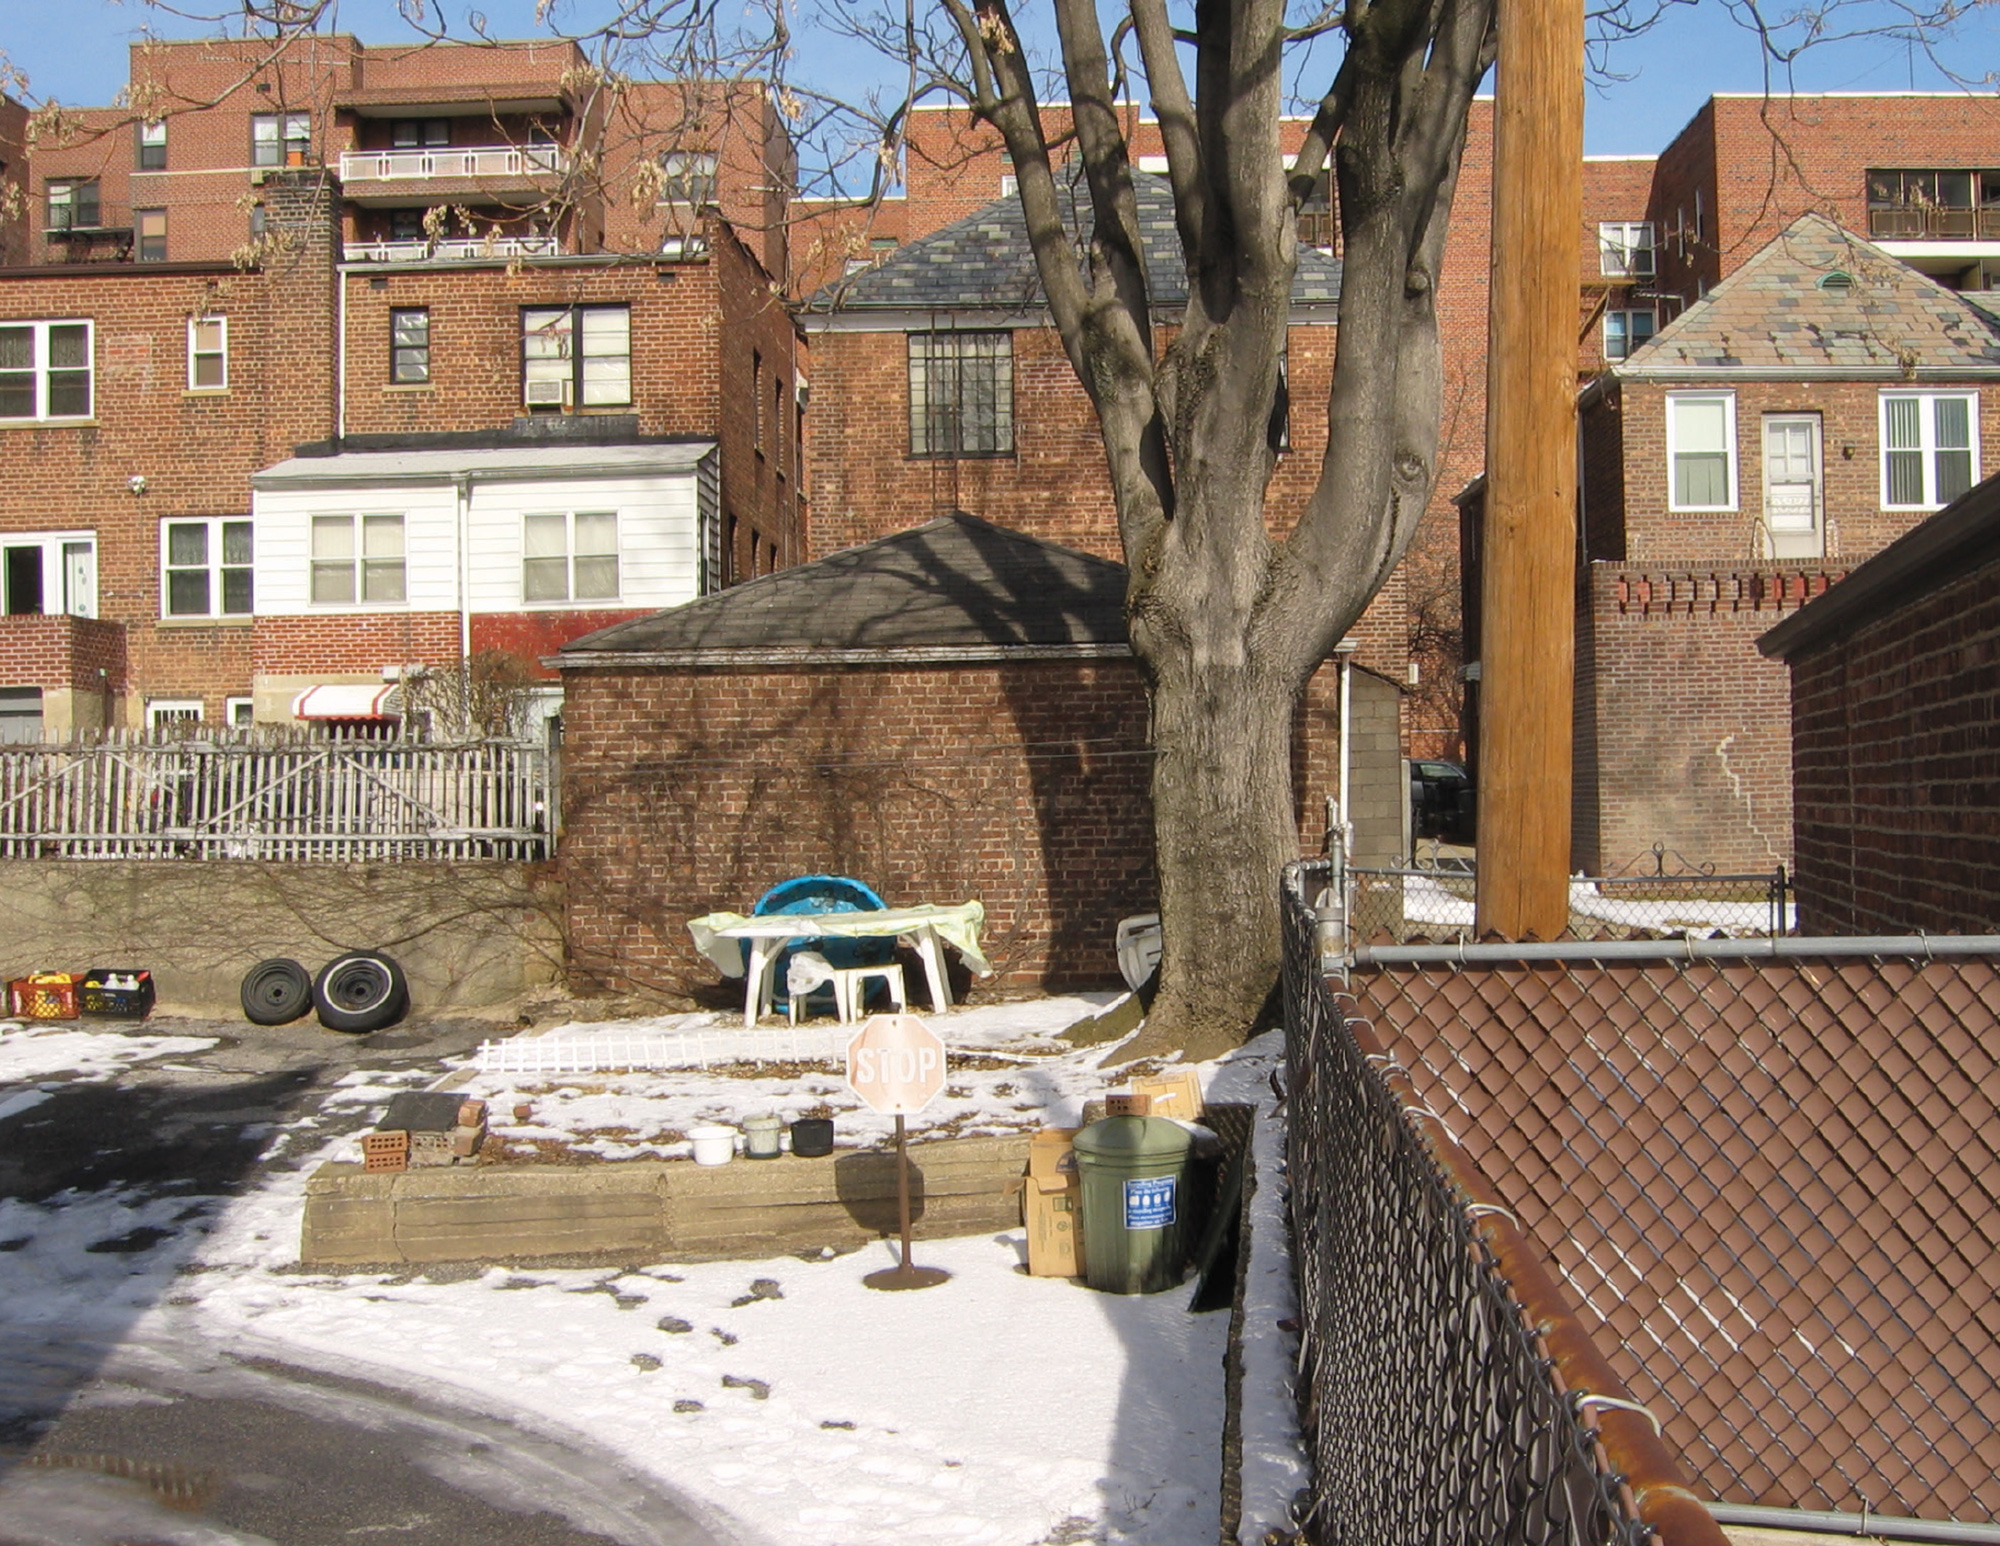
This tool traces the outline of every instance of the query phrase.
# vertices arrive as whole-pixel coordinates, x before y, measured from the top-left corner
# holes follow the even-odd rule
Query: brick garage
[[[713,909],[744,910],[776,881],[805,873],[849,873],[895,904],[981,900],[986,908],[985,946],[1005,986],[1108,986],[1118,981],[1112,940],[1118,917],[1153,907],[1146,693],[1124,639],[1124,569],[958,515],[575,642],[557,660],[565,683],[564,865],[573,966],[587,978],[623,990],[683,997],[715,986],[715,969],[693,951],[685,921]]]
[[[1854,571],[1845,583],[1762,637],[1758,647],[1790,670],[1795,837],[1800,929],[1811,934],[2000,933],[2000,603],[2000,479],[1990,479]]]

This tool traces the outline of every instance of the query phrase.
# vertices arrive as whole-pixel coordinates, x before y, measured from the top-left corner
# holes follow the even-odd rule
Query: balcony
[[[472,197],[541,193],[568,172],[571,160],[559,146],[531,145],[347,151],[340,156],[339,175],[348,199],[358,203],[407,203],[412,195]]]
[[[395,239],[346,243],[344,254],[349,263],[421,263],[564,256],[561,241],[553,235],[516,235],[441,239]]]
[[[49,240],[93,240],[116,235],[129,235],[133,229],[133,217],[130,209],[97,201],[48,204],[45,208],[44,233]]]
[[[1868,209],[1868,234],[1872,240],[1906,241],[1967,241],[2000,242],[2000,204],[1976,208],[1911,203],[1891,206],[1874,205]]]

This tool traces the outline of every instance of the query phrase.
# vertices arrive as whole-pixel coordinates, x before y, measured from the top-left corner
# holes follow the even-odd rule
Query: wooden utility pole
[[[1480,677],[1476,930],[1511,940],[1555,938],[1566,927],[1571,794],[1579,244],[1582,225],[1583,6],[1580,0],[1499,0],[1500,42],[1496,91]]]

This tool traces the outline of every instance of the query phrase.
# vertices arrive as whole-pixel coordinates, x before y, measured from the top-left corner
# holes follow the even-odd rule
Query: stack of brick
[[[461,1097],[451,1092],[402,1092],[393,1097],[376,1131],[363,1135],[364,1168],[371,1171],[447,1166],[476,1157],[486,1137],[487,1106],[483,1100]]]

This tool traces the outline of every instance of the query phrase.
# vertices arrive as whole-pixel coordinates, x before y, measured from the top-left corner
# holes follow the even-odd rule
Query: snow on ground
[[[305,1178],[322,1159],[352,1157],[356,1141],[341,1137],[235,1200],[143,1200],[117,1193],[0,1205],[0,1288],[15,1324],[111,1324],[128,1340],[197,1336],[217,1346],[409,1384],[545,1429],[585,1433],[726,1520],[718,1539],[825,1546],[900,1546],[911,1539],[1021,1546],[1069,1541],[1204,1546],[1216,1539],[1226,1312],[1190,1313],[1194,1284],[1146,1298],[1103,1295],[1066,1280],[1027,1277],[1022,1231],[918,1243],[914,1260],[952,1273],[946,1284],[916,1293],[871,1292],[860,1279],[895,1258],[887,1243],[848,1256],[589,1270],[489,1269],[471,1274],[302,1273],[296,1262]],[[837,1072],[748,1065],[637,1074],[565,1076],[476,1075],[461,1087],[503,1103],[526,1098],[534,1118],[501,1134],[574,1142],[604,1156],[684,1150],[672,1134],[699,1120],[832,1105],[842,1143],[877,1142],[891,1122],[855,1112]],[[1113,1048],[1077,1049],[1051,1038],[1103,1000],[1047,999],[925,1016],[953,1050],[948,1093],[912,1124],[914,1131],[991,1132],[1076,1121],[1084,1099],[1125,1081]],[[1246,1541],[1279,1523],[1302,1474],[1288,1384],[1294,1355],[1289,1267],[1282,1249],[1280,1124],[1263,1120],[1245,1362]],[[1201,1071],[1211,1097],[1271,1104],[1268,1076],[1283,1058],[1278,1036]],[[406,1078],[353,1074],[327,1100],[333,1109],[382,1104]],[[689,1031],[718,1017],[679,1016],[560,1030],[564,1035]],[[152,1250],[105,1250],[106,1239],[139,1240],[160,1233]],[[208,1209],[206,1236],[186,1228]]]
[[[0,1021],[0,1084],[28,1081],[60,1074],[104,1078],[133,1063],[167,1056],[191,1054],[215,1046],[215,1038],[172,1036],[150,1036],[97,1033],[43,1026],[32,1022]]]

